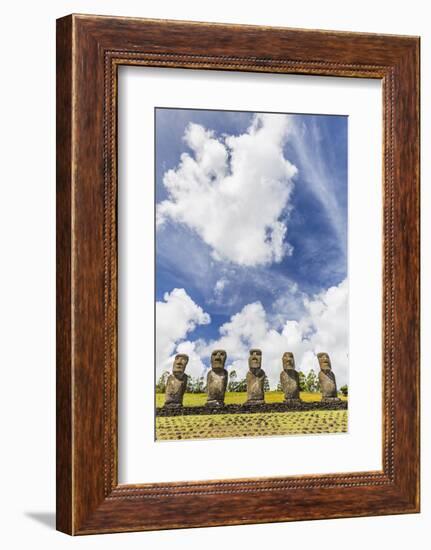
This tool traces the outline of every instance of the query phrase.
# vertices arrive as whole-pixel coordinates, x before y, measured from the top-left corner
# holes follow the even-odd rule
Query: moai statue
[[[247,398],[246,405],[257,405],[264,404],[264,392],[265,372],[261,369],[262,351],[258,349],[251,349],[249,353],[249,370],[246,376],[247,394]]]
[[[167,380],[165,395],[165,407],[170,408],[178,408],[183,406],[183,397],[186,390],[188,377],[185,373],[185,371],[189,358],[187,354],[177,354],[174,359],[172,371]]]
[[[331,402],[338,401],[340,400],[337,395],[337,389],[335,376],[331,368],[331,362],[328,353],[318,353],[317,356],[319,363],[321,369],[318,376],[319,381],[322,395],[322,401]]]
[[[283,369],[280,375],[280,381],[282,389],[284,393],[285,398],[284,402],[289,404],[301,402],[299,396],[300,391],[299,382],[299,373],[295,369],[295,362],[293,353],[289,352],[285,352],[282,357],[282,363]]]
[[[211,355],[211,369],[208,373],[207,378],[207,401],[206,405],[210,407],[219,407],[224,405],[224,400],[228,379],[228,372],[224,367],[227,355],[224,350],[214,350]]]

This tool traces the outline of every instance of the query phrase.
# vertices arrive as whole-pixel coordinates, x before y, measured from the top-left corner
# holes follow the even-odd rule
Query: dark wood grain
[[[283,521],[415,512],[419,510],[419,86],[419,38],[411,37],[230,25],[87,16],[69,16],[58,21],[57,58],[57,440],[57,529],[72,534]],[[383,192],[384,196],[383,333],[383,471],[287,477],[130,485],[118,485],[117,466],[117,267],[116,205],[117,195],[117,67],[122,64],[188,68],[377,78],[383,81],[384,127]]]
[[[57,85],[56,89],[57,113],[56,145],[57,149],[56,176],[57,183],[56,202],[57,219],[56,242],[57,275],[56,286],[56,340],[57,344],[56,411],[56,435],[57,439],[56,456],[57,469],[56,484],[56,517],[57,529],[69,533],[73,532],[72,523],[73,504],[72,487],[72,377],[72,349],[71,345],[72,333],[71,317],[72,303],[71,269],[72,253],[71,246],[72,224],[71,183],[72,179],[72,126],[71,121],[72,91],[72,30],[69,20],[63,19],[57,22]]]

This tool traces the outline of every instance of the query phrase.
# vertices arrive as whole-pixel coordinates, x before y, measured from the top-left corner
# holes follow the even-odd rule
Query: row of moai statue
[[[207,398],[206,407],[223,407],[228,380],[228,373],[225,367],[227,355],[225,350],[214,350],[211,355],[211,368],[207,376]],[[165,408],[175,408],[183,406],[183,396],[186,391],[188,376],[184,373],[189,359],[187,354],[177,354],[174,359],[172,372],[167,379],[165,395]],[[265,371],[261,368],[262,360],[262,351],[258,349],[251,349],[249,353],[249,370],[246,376],[247,398],[245,405],[261,405],[265,403],[264,396]],[[284,403],[289,404],[301,404],[300,395],[299,373],[295,369],[295,361],[293,353],[285,352],[282,357],[282,365],[283,369],[280,374],[280,382],[284,395]],[[323,402],[331,402],[338,401],[336,379],[331,367],[331,362],[328,353],[317,353],[320,371],[318,376]]]

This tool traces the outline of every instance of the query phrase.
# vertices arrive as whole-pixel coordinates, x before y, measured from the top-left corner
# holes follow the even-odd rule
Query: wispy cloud
[[[292,119],[289,141],[295,152],[301,174],[301,179],[308,187],[326,211],[328,221],[332,226],[340,244],[340,253],[345,255],[347,238],[346,207],[337,197],[337,180],[340,176],[329,169],[328,156],[332,154],[328,147],[327,140],[323,148],[323,139],[320,128],[316,122],[315,117],[311,117],[306,123],[304,118]]]

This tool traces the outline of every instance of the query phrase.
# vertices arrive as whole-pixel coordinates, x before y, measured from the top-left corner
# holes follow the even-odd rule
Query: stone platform
[[[203,406],[170,408],[160,407],[156,408],[156,416],[164,417],[171,416],[201,415],[224,414],[242,414],[265,413],[278,413],[300,411],[327,410],[346,410],[348,407],[347,401],[340,401],[331,402],[304,402],[287,404],[285,403],[267,403],[259,405],[234,404],[226,405],[219,407],[211,407]]]

